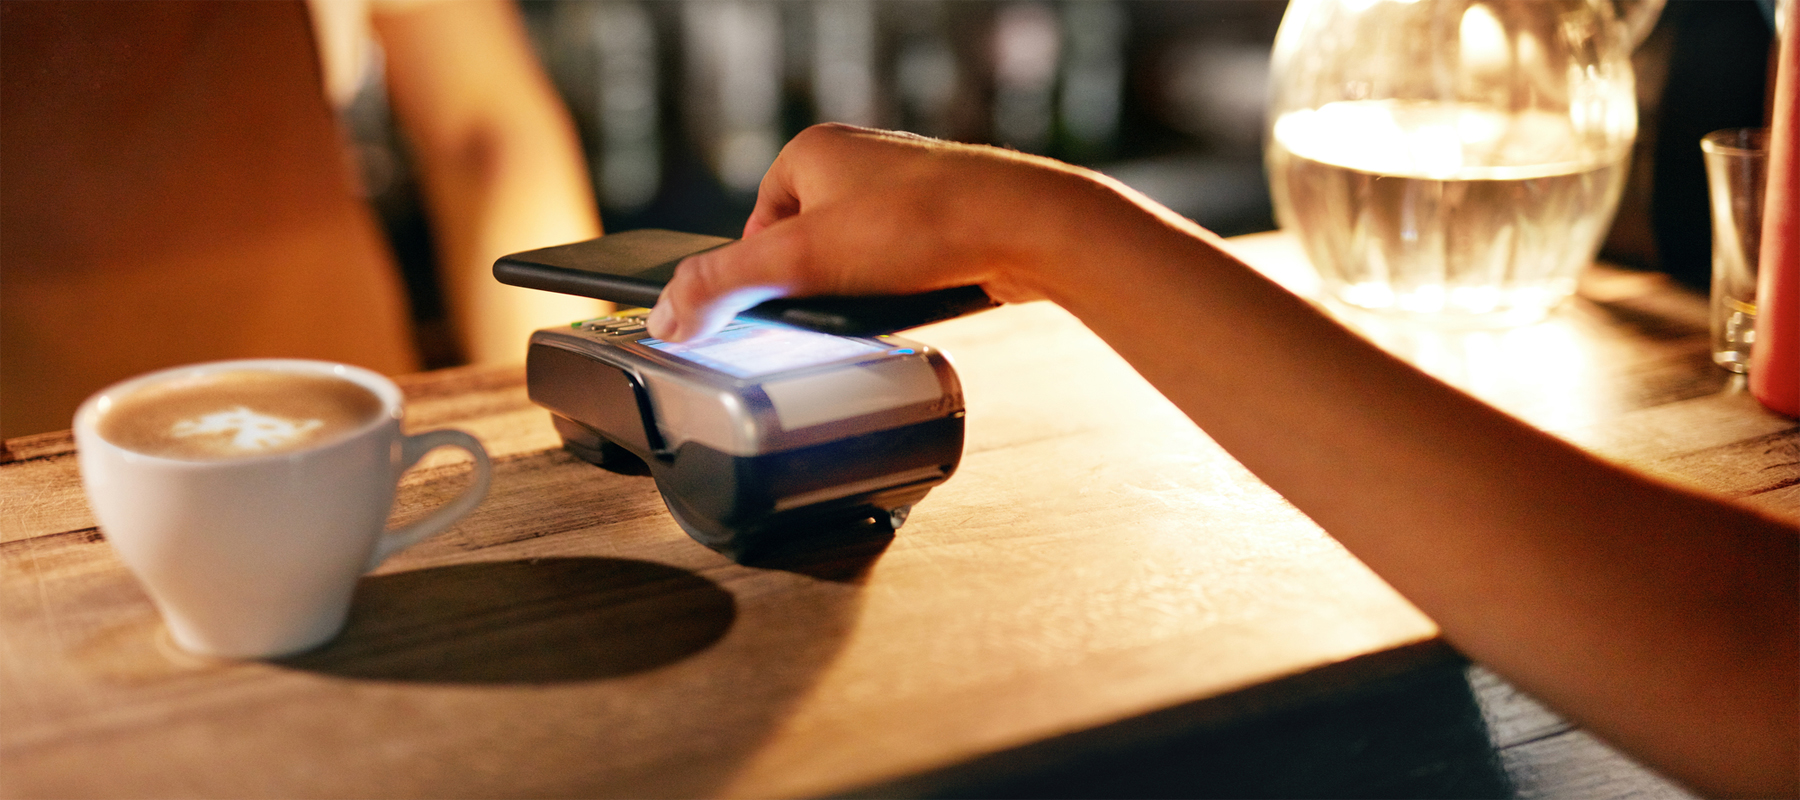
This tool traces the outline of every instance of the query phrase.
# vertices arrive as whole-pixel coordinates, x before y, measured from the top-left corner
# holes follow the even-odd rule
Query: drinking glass
[[[1712,222],[1712,258],[1711,307],[1712,359],[1728,371],[1745,373],[1755,338],[1756,295],[1768,156],[1768,130],[1755,128],[1739,128],[1716,131],[1702,138],[1701,147],[1707,172]]]

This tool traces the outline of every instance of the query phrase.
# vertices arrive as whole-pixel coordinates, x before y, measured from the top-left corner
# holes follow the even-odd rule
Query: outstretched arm
[[[474,363],[522,362],[530,330],[599,314],[603,307],[598,301],[502,285],[490,277],[493,260],[507,253],[599,236],[600,224],[581,149],[568,113],[536,60],[517,10],[508,0],[373,3],[371,20],[385,51],[389,86],[395,109],[417,157],[450,310],[466,356]]]
[[[680,339],[714,330],[750,296],[895,293],[978,283],[1006,301],[1045,297],[1072,311],[1219,443],[1438,622],[1447,640],[1590,728],[1696,788],[1719,794],[1791,795],[1800,790],[1800,534],[1791,524],[1606,463],[1431,378],[1365,341],[1224,252],[1214,235],[1103,176],[1030,155],[827,125],[797,136],[771,169],[742,242],[685,261],[650,319],[653,334]]]

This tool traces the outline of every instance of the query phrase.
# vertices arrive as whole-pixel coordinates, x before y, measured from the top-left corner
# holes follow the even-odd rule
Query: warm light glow
[[[1390,101],[1338,101],[1313,110],[1299,110],[1283,115],[1274,126],[1274,138],[1296,156],[1374,174],[1445,180],[1507,179],[1514,180],[1569,174],[1616,157],[1612,151],[1594,151],[1571,133],[1569,116],[1533,109],[1509,115],[1487,105]]]
[[[1606,373],[1598,344],[1580,335],[1576,315],[1554,315],[1542,322],[1515,328],[1462,330],[1427,326],[1354,312],[1341,318],[1378,345],[1425,371],[1539,427],[1553,431],[1571,431],[1597,423],[1608,410],[1601,402],[1609,395],[1600,389]]]
[[[1460,56],[1463,69],[1470,72],[1491,72],[1506,69],[1509,65],[1509,50],[1505,29],[1499,20],[1485,4],[1475,4],[1466,9],[1461,20],[1459,33],[1460,43]]]

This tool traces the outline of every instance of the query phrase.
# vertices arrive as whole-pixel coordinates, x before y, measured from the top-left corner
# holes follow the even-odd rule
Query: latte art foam
[[[172,427],[169,434],[176,438],[187,438],[199,436],[220,436],[229,437],[228,449],[246,452],[256,452],[274,449],[302,441],[324,424],[320,419],[291,420],[260,413],[244,406],[238,406],[229,410],[202,415],[197,419],[179,420]]]
[[[193,377],[174,378],[144,387],[114,401],[97,424],[99,435],[115,444],[147,455],[190,460],[212,460],[261,456],[317,447],[356,431],[381,413],[383,404],[375,394],[357,383],[333,377],[293,372],[244,370]]]

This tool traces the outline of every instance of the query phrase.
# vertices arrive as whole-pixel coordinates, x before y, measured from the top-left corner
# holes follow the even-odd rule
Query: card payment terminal
[[[617,316],[536,331],[529,340],[527,371],[530,400],[548,409],[567,449],[585,460],[605,466],[646,465],[675,521],[694,539],[735,559],[744,559],[791,538],[873,525],[891,531],[903,523],[911,507],[956,470],[963,449],[964,409],[960,382],[945,355],[931,347],[892,336],[856,337],[823,333],[741,318],[714,336],[678,344],[650,337],[640,316]]]

